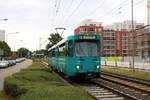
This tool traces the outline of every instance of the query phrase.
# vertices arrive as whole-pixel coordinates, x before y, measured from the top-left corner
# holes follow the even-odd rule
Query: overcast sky
[[[39,38],[42,37],[42,42],[45,42],[46,38],[51,34],[49,33],[55,32],[54,28],[59,27],[65,27],[66,31],[64,32],[63,37],[73,34],[73,31],[76,25],[81,21],[85,19],[92,19],[96,21],[99,21],[103,23],[103,25],[108,25],[114,22],[121,22],[125,20],[130,20],[131,18],[131,0],[0,0],[0,19],[8,18],[7,19],[9,20],[5,22],[4,21],[0,21],[0,29],[4,29],[8,35],[8,42],[11,47],[12,50],[17,49],[23,46],[33,51],[34,50],[39,49]],[[146,21],[147,9],[146,10],[147,6],[146,0],[134,0],[134,19],[138,21],[138,22],[142,22]],[[19,32],[19,34],[11,34],[9,33]],[[46,46],[44,45],[41,47],[43,48]]]

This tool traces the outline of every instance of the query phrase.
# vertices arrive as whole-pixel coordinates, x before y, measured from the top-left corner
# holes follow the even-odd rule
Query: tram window
[[[55,57],[55,52],[53,48],[51,55],[52,53],[52,57]]]
[[[48,54],[49,57],[52,57],[52,51],[49,51]]]
[[[73,56],[73,41],[69,41],[68,44],[68,56]]]
[[[50,52],[49,50],[48,55],[48,57],[51,57]]]
[[[58,55],[58,48],[56,47],[53,51],[52,55],[54,56],[52,57],[57,57]]]
[[[98,43],[100,42],[96,41],[83,41],[79,40],[81,41],[75,41],[75,55],[78,56],[99,56],[99,50]]]
[[[54,53],[55,55],[54,49],[48,52],[48,54],[49,57],[54,57],[55,56]]]
[[[66,56],[66,49],[65,44],[63,44],[59,46],[59,56],[64,57],[62,56]]]

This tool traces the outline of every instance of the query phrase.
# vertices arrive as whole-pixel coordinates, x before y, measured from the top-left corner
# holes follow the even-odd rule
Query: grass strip
[[[22,70],[22,71],[11,76],[6,78],[4,84],[4,89],[7,94],[9,94],[14,97],[18,100],[92,100],[92,97],[82,90],[78,88],[67,84],[61,81],[60,78],[55,75],[53,74],[55,73],[50,72],[48,68],[44,67],[44,66],[42,63],[35,61],[32,66],[31,66],[27,69]]]
[[[102,67],[102,71],[107,72],[114,73],[118,74],[125,75],[133,77],[142,79],[146,80],[150,80],[150,72],[138,70],[135,69],[135,71],[132,71],[132,69],[124,68],[110,67],[108,67],[104,66],[106,67]]]

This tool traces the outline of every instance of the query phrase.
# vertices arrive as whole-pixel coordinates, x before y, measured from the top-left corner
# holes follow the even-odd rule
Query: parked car
[[[19,63],[24,61],[26,59],[24,58],[17,58],[16,61],[16,63]]]
[[[9,62],[7,61],[0,61],[0,68],[7,68],[9,66]]]
[[[16,64],[16,60],[8,60],[9,64],[9,66],[17,65]]]

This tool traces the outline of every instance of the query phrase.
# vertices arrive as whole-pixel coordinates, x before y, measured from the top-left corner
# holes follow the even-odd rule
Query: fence
[[[101,65],[107,66],[111,66],[120,67],[132,68],[131,63],[130,62],[126,62],[116,61],[117,62],[113,61],[101,61]],[[150,72],[150,63],[139,63],[135,62],[134,64],[134,68],[139,69],[145,70],[149,70]]]

